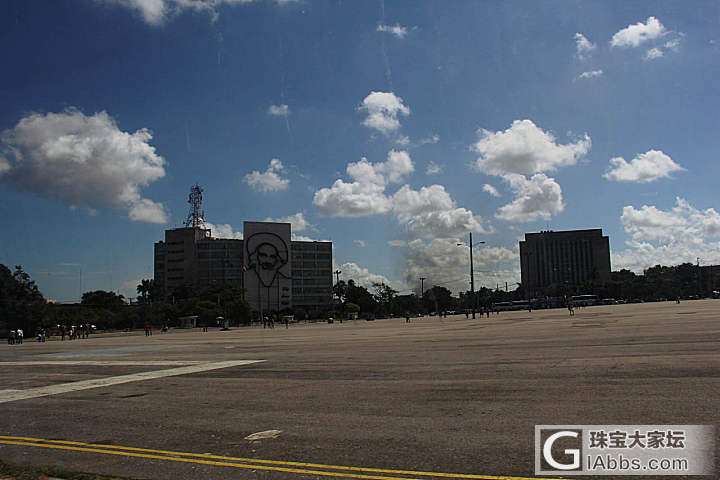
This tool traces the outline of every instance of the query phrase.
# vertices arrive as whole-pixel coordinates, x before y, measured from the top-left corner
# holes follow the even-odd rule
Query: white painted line
[[[137,373],[133,374],[89,380],[21,390],[0,390],[0,403],[4,403],[19,400],[41,397],[89,389],[158,378],[196,373],[212,370],[262,362],[266,360],[236,360],[187,366],[170,369]]]
[[[0,368],[4,366],[23,366],[46,365],[69,366],[177,366],[194,365],[206,363],[202,361],[183,361],[163,360],[155,361],[151,360],[147,361],[115,361],[111,360],[107,361],[101,360],[96,361],[66,360],[41,360],[39,361],[22,361],[0,362]]]

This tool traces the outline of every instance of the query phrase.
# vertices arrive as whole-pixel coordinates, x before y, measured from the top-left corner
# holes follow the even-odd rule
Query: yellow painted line
[[[277,465],[299,467],[354,471],[358,472],[414,475],[450,478],[461,478],[481,480],[537,480],[537,477],[498,476],[470,474],[448,473],[403,470],[381,469],[366,467],[357,467],[299,462],[268,460],[171,451],[79,442],[42,439],[32,437],[0,436],[0,444],[12,444],[69,450],[73,450],[148,458],[154,458],[175,461],[183,461],[224,466],[234,466],[240,468],[254,468],[268,470],[286,471],[294,473],[311,473],[320,475],[381,480],[394,479],[402,479],[402,477],[395,477],[373,476],[335,472],[322,472],[307,470],[290,469],[283,467],[277,467]],[[178,458],[180,456],[186,456],[236,462],[248,462],[275,465],[271,467],[266,467],[262,465],[249,465],[238,463],[231,463]],[[543,480],[567,480],[565,479],[553,479],[543,477]],[[422,480],[415,478],[406,480]],[[130,453],[132,452],[147,452],[145,453]]]

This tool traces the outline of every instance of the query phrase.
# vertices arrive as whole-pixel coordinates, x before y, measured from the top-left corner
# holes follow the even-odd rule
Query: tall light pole
[[[473,251],[472,234],[470,231],[469,236],[470,262],[470,280],[472,300],[473,304],[472,311],[472,318],[475,319],[476,317],[476,304],[474,284],[473,258]],[[463,243],[458,243],[457,246],[463,246]],[[484,244],[486,242],[482,241],[477,243]]]

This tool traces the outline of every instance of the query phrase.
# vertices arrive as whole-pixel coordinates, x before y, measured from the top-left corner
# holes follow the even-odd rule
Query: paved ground
[[[200,478],[285,479],[328,478],[328,474],[372,478],[434,478],[416,471],[533,477],[535,424],[720,424],[720,300],[701,301],[589,307],[570,317],[567,310],[508,312],[481,319],[427,317],[405,325],[404,319],[302,325],[265,330],[257,327],[224,332],[174,331],[167,334],[96,337],[86,340],[24,344],[0,349],[0,441],[23,444],[0,444],[0,459],[110,475],[157,479]],[[277,437],[250,441],[246,435],[278,429]],[[365,467],[378,471],[342,470],[306,464]],[[248,464],[236,459],[249,457],[269,462]],[[56,389],[71,382],[75,391]]]

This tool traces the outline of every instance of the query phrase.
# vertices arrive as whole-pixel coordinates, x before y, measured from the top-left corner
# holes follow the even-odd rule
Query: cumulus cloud
[[[663,51],[659,48],[655,47],[650,49],[646,52],[645,59],[647,60],[651,60],[662,57],[664,55]]]
[[[675,206],[668,210],[663,210],[651,205],[644,205],[638,209],[632,206],[624,206],[621,219],[624,229],[630,236],[625,250],[613,252],[613,264],[616,269],[625,268],[638,272],[657,264],[672,265],[688,262],[694,263],[696,258],[700,257],[704,263],[720,263],[720,214],[713,208],[702,210],[696,208],[681,198],[677,198]]]
[[[96,0],[97,2],[112,5],[117,5],[128,8],[140,14],[143,20],[150,25],[157,26],[162,24],[170,18],[186,11],[208,14],[213,21],[217,20],[219,14],[217,9],[222,5],[230,5],[249,4],[256,0]],[[292,2],[294,0],[276,0],[276,3],[280,5]]]
[[[263,192],[273,192],[287,189],[289,185],[289,179],[283,178],[279,175],[285,171],[282,163],[279,159],[275,158],[271,161],[266,171],[262,173],[257,170],[245,175],[244,180],[248,185],[256,191]]]
[[[387,245],[393,247],[403,247],[407,246],[407,242],[403,240],[391,240],[387,242]]]
[[[402,98],[397,96],[392,92],[380,92],[372,91],[363,101],[359,109],[366,112],[368,117],[362,123],[367,127],[378,131],[386,135],[396,132],[400,127],[399,115],[407,116],[411,113],[409,107],[405,106]]]
[[[509,184],[514,193],[514,201],[500,208],[495,217],[512,222],[526,222],[541,219],[549,219],[554,215],[561,213],[564,209],[561,186],[552,178],[548,178],[545,174],[540,173],[534,175],[529,179],[522,175],[512,174],[506,175],[504,178]]]
[[[458,239],[433,239],[429,241],[415,240],[409,243],[406,253],[406,269],[404,273],[406,284],[411,285],[417,284],[417,277],[426,277],[425,286],[427,290],[434,285],[441,285],[456,293],[468,291],[470,278],[468,274],[469,260],[468,246],[458,246]],[[503,247],[490,247],[474,244],[475,288],[478,289],[482,287],[493,288],[499,283],[508,282],[512,284],[520,278],[518,253]]]
[[[577,160],[587,154],[591,146],[591,139],[587,134],[576,142],[563,145],[557,143],[554,136],[538,127],[529,119],[514,121],[509,129],[502,131],[494,132],[484,129],[479,130],[480,140],[472,146],[473,150],[481,154],[474,165],[482,172],[494,175],[515,174],[530,174],[555,170],[560,167],[576,164]]]
[[[386,276],[371,273],[367,268],[361,267],[355,263],[351,262],[346,262],[339,266],[339,270],[341,270],[340,278],[346,282],[352,280],[357,284],[371,289],[373,283],[384,283],[390,286],[390,282]]]
[[[363,248],[366,246],[366,242],[362,240],[356,239],[352,241],[360,247]]]
[[[63,202],[72,207],[86,207],[92,211],[103,206],[127,209],[130,220],[162,224],[168,221],[163,205],[142,197],[139,189],[165,176],[165,161],[149,143],[152,138],[150,131],[144,128],[131,133],[121,131],[111,117],[104,111],[88,116],[76,109],[70,108],[61,113],[31,114],[21,119],[16,126],[3,132],[1,137],[2,147],[0,154],[0,180],[13,184],[19,189]]]
[[[596,45],[587,39],[584,35],[580,33],[576,33],[574,37],[576,42],[576,52],[579,59],[584,60],[596,49]]]
[[[285,103],[280,105],[271,105],[268,109],[268,114],[274,116],[287,117],[290,113],[289,107]]]
[[[163,205],[155,202],[149,199],[141,198],[130,206],[128,213],[128,217],[132,221],[160,224],[167,223],[167,216]]]
[[[468,232],[486,233],[492,231],[492,227],[484,227],[482,218],[474,215],[471,211],[464,208],[458,208],[453,200],[442,185],[433,185],[429,187],[423,187],[419,190],[413,190],[407,185],[405,185],[393,195],[393,210],[399,222],[407,225],[409,236],[416,237],[455,238]]]
[[[387,183],[398,183],[407,175],[414,171],[414,166],[408,152],[391,150],[386,162],[372,163],[363,157],[359,162],[352,162],[347,165],[346,172],[354,181],[348,184],[339,178],[330,188],[322,188],[315,193],[313,203],[326,213],[332,216],[353,217],[387,213],[392,209],[392,200],[384,194]]]
[[[622,29],[614,34],[611,41],[611,47],[637,47],[642,44],[660,37],[668,32],[660,21],[656,18],[652,16],[647,19],[646,23],[639,22]]]
[[[391,201],[384,193],[384,186],[371,183],[363,183],[357,182],[347,183],[338,178],[330,188],[323,188],[315,192],[313,203],[330,216],[347,217],[356,217],[388,213],[392,207]]]
[[[600,69],[598,70],[588,71],[584,72],[578,76],[578,79],[586,79],[595,78],[599,77],[603,75],[603,71],[604,70]]]
[[[498,198],[501,196],[497,189],[493,186],[489,184],[484,184],[482,190],[487,193],[494,197]]]
[[[400,25],[397,23],[394,25],[386,25],[382,24],[378,25],[376,31],[381,32],[390,33],[396,37],[402,39],[406,36],[408,32],[408,28]]]
[[[233,239],[243,239],[243,234],[239,231],[234,231],[230,224],[213,224],[205,221],[205,227],[211,230],[211,234],[214,238]]]
[[[438,174],[442,172],[442,167],[433,161],[430,161],[426,169],[426,175],[433,175]]]
[[[269,217],[264,220],[266,222],[287,223],[291,223],[291,231],[295,232],[299,232],[308,230],[313,228],[313,226],[304,216],[303,212],[298,212],[293,215],[285,216],[286,217],[271,218]]]
[[[639,154],[628,163],[621,157],[615,157],[610,160],[610,166],[603,177],[609,180],[631,182],[648,183],[663,178],[670,178],[670,174],[677,171],[684,171],[685,169],[673,161],[670,156],[661,151],[655,150],[649,150],[648,152]]]

